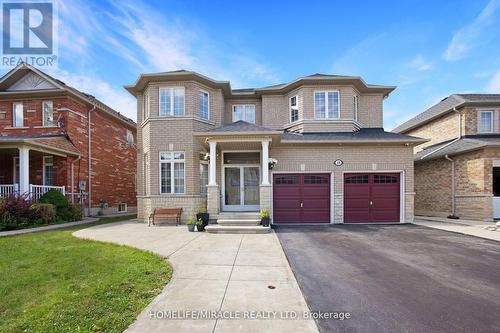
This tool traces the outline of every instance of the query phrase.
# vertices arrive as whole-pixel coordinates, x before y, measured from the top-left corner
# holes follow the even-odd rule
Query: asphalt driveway
[[[389,226],[359,226],[334,226],[276,227],[276,232],[311,311],[343,311],[351,313],[351,318],[342,321],[324,319],[316,321],[323,332],[500,332],[500,243],[464,235],[413,225]]]

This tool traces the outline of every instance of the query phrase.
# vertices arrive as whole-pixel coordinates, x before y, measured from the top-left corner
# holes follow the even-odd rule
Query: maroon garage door
[[[273,177],[273,223],[330,223],[330,174],[280,174]]]
[[[396,173],[371,173],[367,174],[358,173],[354,174],[344,174],[344,223],[366,223],[389,222],[400,222],[400,175]]]

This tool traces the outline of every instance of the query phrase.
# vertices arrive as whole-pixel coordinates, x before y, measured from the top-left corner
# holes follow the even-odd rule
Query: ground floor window
[[[46,186],[53,186],[54,182],[53,181],[53,156],[44,156],[43,159],[43,184]]]
[[[208,163],[203,161],[204,162],[200,162],[200,192],[201,194],[205,194],[207,193],[208,177]]]
[[[127,204],[125,203],[119,203],[118,206],[118,212],[127,212]]]
[[[184,152],[160,152],[160,194],[179,194],[185,192],[185,156]]]

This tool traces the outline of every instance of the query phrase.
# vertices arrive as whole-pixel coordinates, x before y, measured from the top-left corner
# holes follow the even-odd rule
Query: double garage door
[[[330,223],[331,187],[330,174],[276,174],[273,179],[273,223],[284,224]],[[365,223],[400,222],[400,173],[346,173],[344,177],[344,223]]]

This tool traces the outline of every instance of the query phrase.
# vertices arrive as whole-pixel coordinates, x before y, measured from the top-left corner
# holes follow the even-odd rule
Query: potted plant
[[[192,217],[188,219],[187,223],[188,231],[193,232],[194,232],[194,229],[197,221],[196,220],[194,217]]]
[[[197,231],[199,231],[200,232],[205,230],[205,226],[203,221],[200,219],[199,218],[196,222]]]
[[[209,213],[207,213],[207,209],[204,207],[199,207],[197,211],[196,218],[198,220],[200,220],[200,218],[203,222],[203,227],[206,227],[209,223]]]
[[[262,210],[260,213],[261,221],[261,225],[265,227],[268,227],[270,223],[270,215],[268,210]]]

